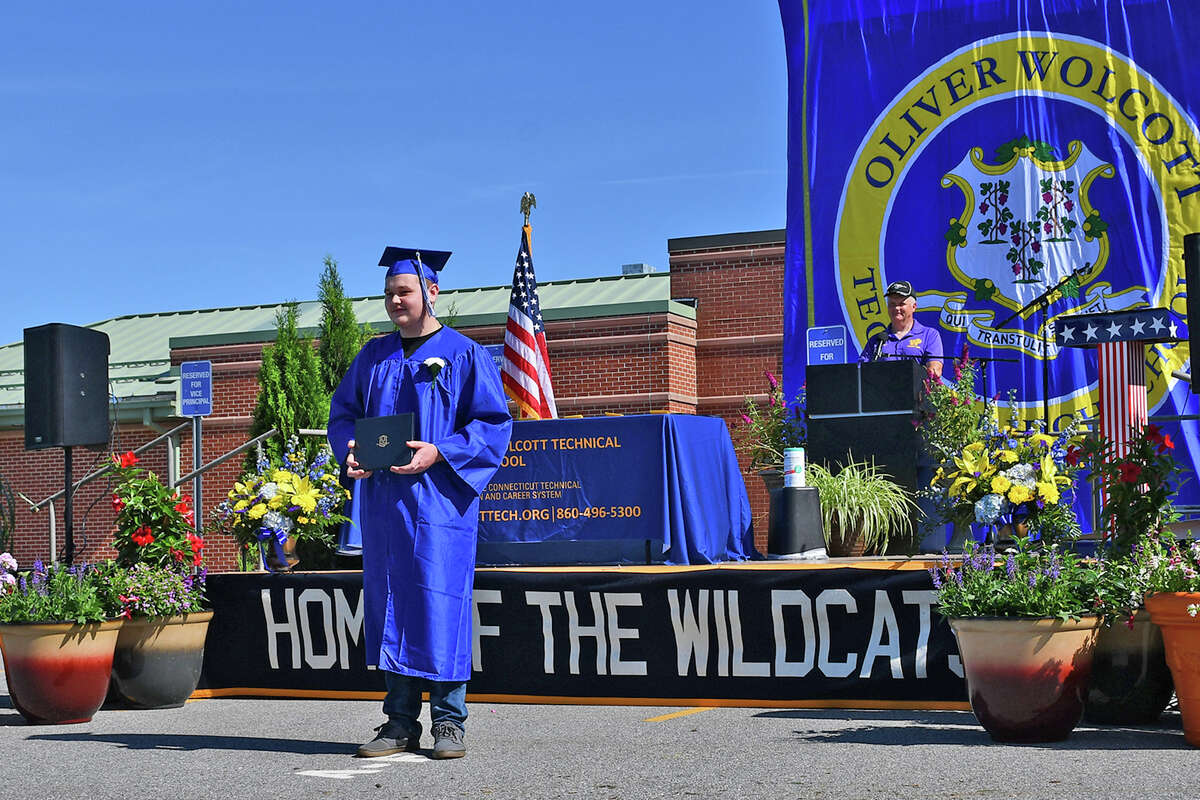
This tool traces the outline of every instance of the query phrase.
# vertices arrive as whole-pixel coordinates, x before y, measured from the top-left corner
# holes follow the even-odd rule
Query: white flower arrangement
[[[439,357],[431,357],[422,361],[423,365],[429,369],[435,381],[441,370],[447,366],[447,362],[443,359]]]

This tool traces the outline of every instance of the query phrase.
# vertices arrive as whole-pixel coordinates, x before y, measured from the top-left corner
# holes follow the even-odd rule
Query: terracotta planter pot
[[[1126,621],[1118,621],[1100,630],[1093,659],[1091,678],[1083,717],[1090,723],[1112,725],[1144,725],[1156,722],[1168,704],[1173,691],[1173,683],[1166,659],[1161,629],[1151,621],[1149,612],[1143,609],[1135,613],[1131,627]]]
[[[862,535],[861,530],[857,528],[844,533],[835,521],[828,533],[826,545],[828,557],[858,557],[864,555],[867,549],[866,541]]]
[[[1200,746],[1200,618],[1190,616],[1187,609],[1189,605],[1200,604],[1200,593],[1161,593],[1148,596],[1145,600],[1146,609],[1150,612],[1152,620],[1161,628],[1165,649],[1166,659],[1172,675],[1181,713],[1185,738],[1192,746]]]
[[[115,647],[122,620],[82,625],[65,623],[0,625],[0,641],[10,695],[17,710],[31,723],[66,724],[88,722],[105,700]]]
[[[1100,623],[1099,617],[1085,617],[1079,621],[1038,618],[954,618],[950,623],[957,639],[966,677],[971,708],[980,723],[994,740],[1004,742],[1051,742],[1066,739],[1081,719],[1089,679],[1093,652]]]
[[[213,612],[208,611],[170,617],[132,619],[126,622],[117,640],[112,667],[112,687],[121,700],[138,708],[169,708],[183,705],[195,689],[200,677],[206,637]]]

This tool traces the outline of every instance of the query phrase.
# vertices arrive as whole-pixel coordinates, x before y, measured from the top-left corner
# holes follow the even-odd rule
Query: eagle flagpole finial
[[[535,195],[531,192],[525,192],[522,197],[520,208],[521,212],[524,216],[524,225],[528,226],[530,214],[532,209],[536,208],[536,200]]]

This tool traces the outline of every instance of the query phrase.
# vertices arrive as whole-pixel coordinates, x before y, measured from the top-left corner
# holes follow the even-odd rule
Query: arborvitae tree
[[[287,438],[302,429],[324,429],[328,418],[330,399],[324,384],[320,363],[311,338],[300,335],[297,328],[298,306],[292,301],[279,310],[276,315],[277,333],[275,344],[264,347],[258,378],[259,391],[250,432],[251,438],[274,428],[279,429],[279,435],[268,440],[264,445],[265,452],[277,464],[282,458]],[[304,437],[302,441],[310,459],[322,442],[317,437]],[[249,452],[246,461],[248,471],[254,468],[255,454]]]
[[[319,336],[319,352],[321,372],[326,390],[331,394],[348,370],[353,359],[371,335],[369,327],[359,325],[354,314],[352,301],[344,295],[344,287],[337,269],[337,261],[327,254],[324,259],[324,268],[319,285],[319,297],[322,307]]]

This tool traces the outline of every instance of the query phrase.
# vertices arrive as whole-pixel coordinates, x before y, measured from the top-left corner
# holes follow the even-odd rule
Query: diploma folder
[[[364,418],[355,421],[355,456],[360,469],[373,471],[387,469],[392,466],[405,466],[411,461],[412,451],[405,443],[414,439],[414,413],[404,413],[398,415]]]

